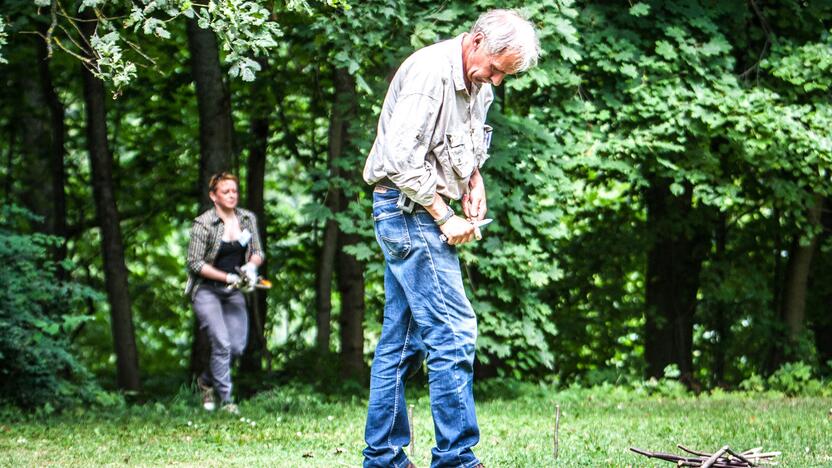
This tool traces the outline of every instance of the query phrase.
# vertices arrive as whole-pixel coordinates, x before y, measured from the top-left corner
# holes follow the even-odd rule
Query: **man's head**
[[[536,64],[540,53],[539,41],[533,25],[515,10],[495,9],[482,14],[474,24],[468,37],[469,47],[463,50],[463,64],[468,81],[479,84],[488,83],[499,85],[507,75],[512,75],[530,68]]]

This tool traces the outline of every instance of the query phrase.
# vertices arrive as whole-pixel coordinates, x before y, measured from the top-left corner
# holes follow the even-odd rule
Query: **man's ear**
[[[472,39],[472,43],[474,44],[476,49],[478,49],[483,43],[485,39],[484,35],[482,32],[478,32],[473,35]]]

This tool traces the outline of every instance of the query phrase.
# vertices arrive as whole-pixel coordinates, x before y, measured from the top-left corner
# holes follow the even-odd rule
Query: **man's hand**
[[[484,183],[482,177],[477,168],[471,176],[469,180],[469,193],[464,194],[462,200],[463,211],[466,217],[470,221],[480,221],[484,219],[487,211],[486,197]]]
[[[447,243],[450,245],[457,245],[472,241],[475,237],[475,226],[461,217],[454,215],[450,219],[440,226],[440,229],[447,238]]]

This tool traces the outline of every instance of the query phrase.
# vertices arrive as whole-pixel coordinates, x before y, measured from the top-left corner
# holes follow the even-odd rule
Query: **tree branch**
[[[762,28],[766,36],[766,40],[756,63],[740,74],[740,78],[745,79],[752,71],[756,71],[755,81],[759,81],[759,65],[768,50],[771,43],[772,32],[760,9],[755,0],[749,0],[755,13],[759,20]]]

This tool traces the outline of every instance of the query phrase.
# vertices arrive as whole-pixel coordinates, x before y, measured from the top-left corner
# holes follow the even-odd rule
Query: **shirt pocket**
[[[450,164],[457,177],[461,179],[467,179],[473,172],[477,164],[476,158],[473,152],[473,148],[467,143],[464,132],[455,132],[446,134],[446,148]]]

